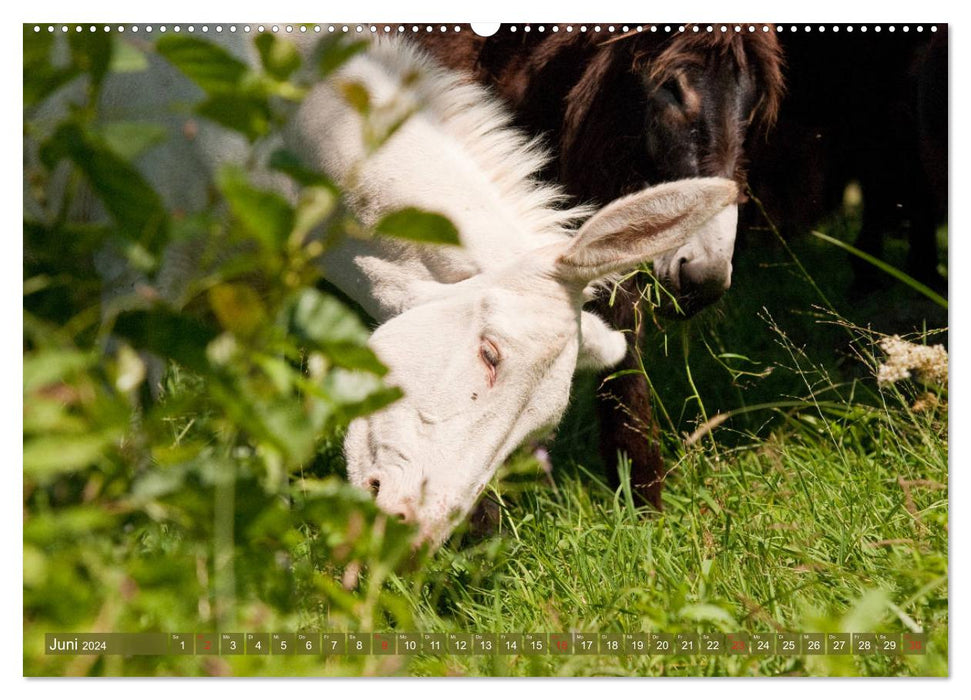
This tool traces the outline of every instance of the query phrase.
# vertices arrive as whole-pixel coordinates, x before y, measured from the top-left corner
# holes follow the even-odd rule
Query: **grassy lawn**
[[[811,305],[812,291],[787,262],[785,250],[742,250],[737,287],[717,311],[658,337],[648,367],[664,420],[669,473],[662,514],[636,507],[627,488],[612,492],[601,482],[591,398],[593,378],[578,377],[571,409],[549,448],[552,476],[543,469],[546,454],[523,448],[505,469],[488,498],[498,522],[484,534],[466,529],[435,554],[407,554],[407,534],[361,503],[349,511],[298,511],[300,489],[316,484],[344,503],[339,439],[326,444],[294,493],[289,513],[306,524],[267,540],[269,548],[289,552],[280,583],[289,594],[255,581],[247,593],[245,566],[267,567],[269,560],[237,560],[236,630],[462,633],[544,632],[635,633],[928,632],[930,642],[926,656],[568,655],[154,658],[93,660],[85,666],[49,658],[28,661],[37,672],[210,674],[609,675],[946,675],[948,634],[948,462],[946,393],[933,400],[912,384],[878,389],[871,372],[878,353],[858,319],[837,318]],[[206,587],[157,572],[146,585],[167,606],[180,590]],[[908,292],[890,287],[850,307],[859,315]],[[179,537],[159,530],[156,540],[142,539],[142,552],[177,550]],[[795,243],[804,266],[830,253],[817,240]],[[848,279],[841,267],[815,281],[835,297]],[[759,275],[782,291],[767,298],[759,291]],[[707,420],[712,428],[686,446],[685,438]],[[248,482],[241,476],[235,498],[245,503]],[[259,537],[237,517],[239,537]],[[201,619],[190,605],[175,620]],[[117,629],[139,624],[118,613]],[[205,629],[228,629],[210,619]]]
[[[502,515],[503,538],[443,552],[429,565],[447,584],[415,588],[407,578],[395,580],[415,610],[418,628],[437,631],[716,632],[929,632],[930,652],[925,656],[890,657],[612,656],[449,658],[447,672],[481,674],[734,675],[939,675],[947,673],[947,502],[948,463],[946,406],[932,407],[890,387],[879,394],[864,360],[873,361],[865,334],[810,308],[811,293],[779,250],[742,251],[738,287],[712,317],[697,321],[665,356],[659,347],[649,372],[675,428],[667,433],[670,470],[662,515],[637,509],[627,491],[610,492],[598,480],[595,432],[588,397],[592,382],[579,382],[578,397],[553,446],[555,487],[542,476],[523,482],[524,465],[507,478]],[[734,412],[731,418],[688,448],[677,441],[717,412]],[[850,307],[857,315],[907,297],[909,290],[889,288]],[[819,265],[817,283],[835,295],[850,280],[833,264],[835,276]],[[832,253],[809,240],[795,243],[805,266]],[[441,673],[443,661],[417,661],[408,672]],[[904,333],[907,318],[883,318],[872,325]],[[757,292],[759,276],[772,281],[780,291],[766,298]],[[716,347],[747,359],[718,357]]]

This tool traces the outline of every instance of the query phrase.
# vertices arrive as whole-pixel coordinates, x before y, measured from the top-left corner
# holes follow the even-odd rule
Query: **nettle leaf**
[[[261,190],[251,185],[243,170],[233,167],[226,167],[219,174],[217,180],[219,188],[225,197],[233,214],[250,234],[256,238],[263,246],[271,250],[279,250],[284,244],[294,226],[294,211],[285,198],[274,192]]]
[[[382,377],[388,371],[366,344],[370,334],[357,315],[341,302],[314,289],[305,289],[300,292],[289,309],[289,330],[306,342],[325,353],[334,363],[346,368],[363,370]]]
[[[449,219],[442,215],[412,207],[408,207],[388,214],[381,219],[374,228],[375,232],[379,234],[420,242],[441,244],[460,245],[459,232]]]
[[[196,113],[227,128],[243,134],[251,143],[264,136],[270,131],[272,115],[271,109],[266,98],[260,95],[227,93],[213,95],[196,107]]]
[[[281,39],[270,33],[262,33],[254,40],[260,55],[262,65],[268,74],[280,80],[285,80],[301,65],[301,59],[296,47],[292,42]]]
[[[204,373],[210,368],[206,353],[207,345],[218,335],[215,330],[190,317],[161,306],[150,309],[126,312],[118,316],[113,329],[116,334],[126,339],[134,348],[151,352],[164,358],[170,359],[193,371]]]
[[[70,159],[84,175],[108,212],[116,222],[122,234],[143,244],[147,249],[152,250],[166,228],[168,223],[167,213],[160,197],[131,164],[117,154],[104,141],[70,121],[59,128],[41,150],[41,158],[50,169],[63,157]]]
[[[209,41],[192,37],[169,35],[157,40],[156,51],[208,93],[231,92],[239,88],[249,70],[247,66],[224,49]]]

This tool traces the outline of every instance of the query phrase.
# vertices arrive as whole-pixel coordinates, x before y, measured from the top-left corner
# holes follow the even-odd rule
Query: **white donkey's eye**
[[[501,356],[497,346],[492,341],[483,338],[480,344],[479,353],[480,357],[485,365],[487,370],[488,385],[491,387],[495,384],[497,374],[497,370],[501,360]]]

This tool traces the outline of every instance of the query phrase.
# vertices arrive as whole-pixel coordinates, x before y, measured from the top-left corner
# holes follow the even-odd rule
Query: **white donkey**
[[[583,309],[590,285],[682,245],[693,233],[736,201],[736,186],[729,180],[710,178],[669,183],[617,200],[588,219],[573,236],[570,225],[590,212],[559,207],[563,193],[534,179],[546,161],[543,150],[510,127],[510,117],[484,90],[435,65],[411,47],[394,41],[377,43],[311,92],[295,117],[287,138],[309,163],[340,181],[365,225],[396,208],[416,206],[446,214],[458,228],[463,247],[423,246],[378,238],[345,243],[324,260],[327,276],[365,307],[380,324],[369,344],[390,370],[387,380],[404,391],[402,400],[349,426],[345,447],[350,481],[373,491],[380,508],[418,524],[422,538],[440,543],[469,511],[505,458],[529,437],[552,429],[567,407],[572,376],[577,366],[604,367],[618,363],[627,351],[623,336]],[[404,110],[415,110],[404,126],[373,154],[364,150],[365,119],[340,98],[339,85],[350,82],[364,85],[376,110],[392,121]]]
[[[460,232],[462,247],[413,244],[390,238],[349,239],[324,256],[324,275],[363,306],[379,324],[369,343],[390,370],[386,381],[403,389],[404,397],[388,407],[350,424],[345,446],[350,481],[374,492],[380,508],[418,524],[422,538],[439,544],[469,511],[502,462],[526,439],[555,427],[567,405],[572,376],[577,366],[606,367],[618,363],[627,351],[623,336],[583,309],[591,285],[682,245],[692,234],[736,200],[735,184],[725,179],[696,179],[666,184],[613,202],[575,229],[590,210],[563,207],[563,192],[535,179],[547,159],[544,151],[510,126],[511,118],[485,90],[438,66],[406,42],[378,41],[311,90],[284,133],[289,148],[342,185],[352,209],[366,226],[384,214],[411,205],[448,216]],[[152,153],[145,173],[170,202],[204,202],[206,174],[220,163],[249,157],[244,141],[207,124],[191,142],[175,140]],[[155,114],[179,92],[182,100],[194,90],[167,67],[155,65],[155,74],[138,74],[106,88],[115,116],[138,116],[138,109]],[[369,123],[343,99],[342,87],[355,82],[366,88],[372,109]],[[406,114],[412,114],[377,151],[365,148],[365,131],[384,128]],[[259,60],[239,35],[211,37],[250,62]],[[310,37],[301,37],[305,54],[311,51]]]

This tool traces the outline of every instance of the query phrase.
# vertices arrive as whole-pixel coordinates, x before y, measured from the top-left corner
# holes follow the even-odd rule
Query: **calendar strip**
[[[324,656],[399,655],[532,655],[683,656],[744,655],[750,656],[877,655],[921,655],[927,652],[928,637],[926,633],[747,633],[610,633],[576,632],[471,633],[329,632],[304,631],[295,633],[88,633],[84,634],[50,633],[45,634],[45,655],[112,655],[133,656],[156,655],[309,655]]]

